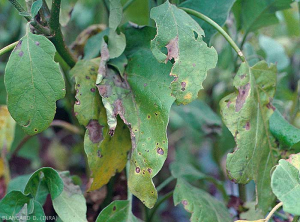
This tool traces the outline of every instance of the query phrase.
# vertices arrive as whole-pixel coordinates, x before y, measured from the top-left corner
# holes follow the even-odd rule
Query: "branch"
[[[9,45],[8,45],[5,47],[1,49],[0,50],[0,56],[6,53],[7,52],[12,51],[10,50],[14,50],[12,49],[17,45],[19,41],[17,41],[13,43]]]
[[[265,219],[266,222],[267,222],[271,219],[273,215],[283,204],[283,202],[278,203],[274,208],[273,208]]]
[[[246,60],[242,52],[236,44],[228,34],[224,31],[222,27],[221,27],[215,22],[211,19],[203,14],[191,9],[185,8],[180,7],[180,9],[184,10],[185,12],[198,18],[203,20],[215,28],[220,34],[224,36],[224,37],[236,52],[243,62],[247,61]]]
[[[81,134],[81,130],[75,126],[67,122],[60,120],[53,120],[53,123],[52,121],[51,126],[60,127],[65,129],[71,132],[72,133],[77,134]]]
[[[25,14],[23,15],[25,19],[29,22],[32,20],[32,17],[28,15],[24,15],[28,12],[19,4],[20,3],[16,0],[9,0],[11,3],[19,12]]]

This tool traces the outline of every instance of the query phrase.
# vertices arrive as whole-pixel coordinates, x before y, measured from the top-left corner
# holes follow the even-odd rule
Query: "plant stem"
[[[61,0],[52,0],[52,5],[50,18],[49,23],[50,30],[52,37],[50,37],[50,39],[55,46],[57,51],[71,68],[75,66],[76,62],[76,58],[72,55],[63,38],[63,37],[59,21],[59,17]]]
[[[173,176],[171,176],[164,181],[156,188],[157,190],[157,192],[159,192],[166,186],[175,179]]]
[[[194,16],[198,18],[203,20],[215,28],[220,34],[224,36],[224,37],[236,52],[243,62],[247,61],[246,60],[241,50],[240,49],[232,39],[218,24],[208,17],[204,15],[203,14],[191,9],[185,8],[180,7],[180,8],[189,14]]]
[[[300,216],[294,216],[293,221],[291,222],[298,222],[300,218]]]
[[[0,56],[6,53],[7,52],[12,51],[10,50],[14,50],[12,49],[17,45],[19,41],[17,41],[13,43],[4,47],[5,48],[0,49]]]
[[[20,151],[23,146],[28,140],[32,138],[32,136],[26,135],[17,146],[16,148],[11,155],[10,158],[11,159],[16,156],[19,151]]]
[[[129,0],[124,4],[123,9],[124,12],[135,0]]]
[[[243,203],[246,203],[247,199],[246,190],[246,185],[244,184],[238,184],[239,196],[239,197]]]
[[[27,11],[21,6],[17,0],[9,0],[14,7],[21,13],[27,13]],[[32,17],[28,15],[29,16],[24,15],[24,17],[28,22],[31,21]]]
[[[127,188],[127,200],[128,200],[130,204],[129,203],[129,208],[128,210],[130,214],[132,210],[132,201],[133,197],[132,199],[132,194],[129,189],[129,185]],[[130,160],[128,160],[126,166],[126,170],[127,182],[129,179],[129,174],[130,164]]]
[[[73,125],[65,121],[59,120],[53,120],[53,123],[52,121],[51,126],[60,127],[65,129],[71,132],[72,133],[76,134],[80,134],[82,133],[80,129]]]
[[[149,215],[149,220],[146,222],[151,222],[153,218],[153,217],[155,214],[157,210],[161,204],[172,196],[174,191],[172,191],[168,193],[161,198],[156,204],[152,210],[150,216]]]
[[[265,219],[266,222],[267,222],[271,219],[273,215],[283,204],[283,202],[278,203],[274,208],[273,208]]]

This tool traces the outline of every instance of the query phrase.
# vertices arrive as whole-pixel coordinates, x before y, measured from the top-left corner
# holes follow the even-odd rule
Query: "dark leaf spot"
[[[90,79],[90,77],[88,76],[86,76],[86,79]]]
[[[20,51],[18,55],[21,57],[23,56],[24,52],[22,51]]]
[[[245,126],[245,128],[246,130],[250,130],[250,122],[247,122]]]
[[[186,87],[185,89],[186,85],[186,82],[181,82],[181,88],[182,86],[181,90],[184,91],[185,91]]]
[[[40,44],[37,40],[35,43],[38,47]]]
[[[238,88],[239,92],[236,100],[236,110],[234,111],[238,112],[240,111],[244,104],[247,97],[249,93],[250,88],[250,84],[248,82],[247,84]]]
[[[147,169],[150,174],[152,173],[152,169],[150,168]]]
[[[89,130],[89,136],[90,140],[94,143],[99,143],[102,139],[102,127],[97,120],[90,120],[90,121],[86,128]]]
[[[21,50],[22,42],[22,40],[20,40],[17,45],[16,44],[15,50]]]
[[[188,201],[186,200],[182,200],[182,204],[185,206],[188,205]]]
[[[157,151],[158,154],[163,155],[164,154],[164,150],[162,148],[158,148]]]
[[[91,92],[95,92],[95,88],[91,88]]]
[[[140,168],[138,167],[136,167],[136,173],[140,173]]]
[[[269,102],[266,106],[268,109],[272,109],[274,112],[276,108]]]
[[[114,206],[113,209],[113,211],[116,211],[116,206]]]
[[[169,60],[174,59],[176,60],[178,58],[179,54],[178,40],[178,36],[177,35],[174,39],[170,40],[170,42],[166,45],[167,51],[168,49],[168,54],[165,62],[167,62]]]
[[[100,150],[97,151],[97,155],[100,159],[101,158],[103,157]]]

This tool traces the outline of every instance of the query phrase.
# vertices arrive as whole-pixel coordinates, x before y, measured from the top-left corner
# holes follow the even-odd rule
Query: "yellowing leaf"
[[[171,76],[175,77],[171,85],[172,91],[172,95],[176,98],[176,102],[180,104],[187,104],[197,98],[199,90],[203,88],[201,83],[205,80],[208,70],[214,68],[217,62],[217,51],[213,48],[208,48],[206,44],[202,39],[204,33],[198,23],[182,10],[166,1],[165,3],[152,9],[150,16],[156,22],[157,34],[151,43],[151,49],[154,55],[159,62],[166,62],[173,59],[175,62],[170,73]],[[168,50],[167,55],[160,50],[165,47]]]
[[[9,151],[11,146],[14,139],[15,129],[15,122],[13,118],[11,116],[7,108],[7,107],[8,106],[2,105],[0,107],[0,151],[5,147],[7,151]],[[1,156],[1,152],[0,154]]]
[[[247,63],[243,63],[234,79],[234,85],[237,89],[237,91],[223,98],[220,103],[222,116],[226,125],[231,132],[235,139],[237,146],[233,153],[228,154],[226,167],[229,177],[236,183],[246,184],[251,180],[255,180],[257,194],[258,208],[266,213],[273,202],[275,198],[271,190],[270,183],[270,174],[272,167],[276,164],[277,160],[275,153],[275,147],[274,140],[269,131],[269,119],[273,112],[273,107],[271,103],[275,92],[276,76],[276,67],[273,65],[269,68],[266,62],[260,62],[250,69]]]

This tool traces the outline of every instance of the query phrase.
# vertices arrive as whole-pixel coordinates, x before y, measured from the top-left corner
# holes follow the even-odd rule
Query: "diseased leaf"
[[[182,7],[189,8],[199,12],[205,15],[214,21],[221,26],[223,26],[224,25],[227,18],[235,0],[188,0],[183,2],[178,6]],[[193,16],[192,17],[201,27],[204,30],[205,34],[204,41],[208,43],[213,35],[218,31],[206,22],[200,19]]]
[[[176,187],[174,191],[173,197],[175,206],[181,202],[186,210],[192,214],[190,221],[193,222],[199,221],[204,222],[233,222],[227,209],[224,204],[218,201],[211,196],[207,193],[202,190],[195,187],[191,185],[182,179],[178,179],[177,182]]]
[[[271,184],[272,186],[272,190],[279,200],[283,202],[283,211],[296,215],[300,215],[300,205],[299,201],[300,195],[300,180],[299,176],[300,170],[299,164],[300,164],[299,158],[299,154],[296,155],[298,156],[294,156],[293,159],[288,160],[282,160],[284,159],[279,160],[279,164],[274,171],[272,175],[272,180]]]
[[[258,208],[266,213],[274,200],[274,196],[270,188],[270,172],[272,168],[276,163],[277,159],[275,155],[275,147],[274,140],[269,131],[269,119],[273,112],[274,107],[272,106],[271,102],[275,92],[276,78],[276,66],[272,64],[269,68],[267,63],[263,61],[250,68],[246,63],[243,63],[234,79],[234,85],[237,89],[237,91],[223,98],[220,103],[223,120],[235,139],[237,147],[233,153],[228,154],[226,166],[229,177],[236,183],[246,184],[251,180],[255,180],[257,194]]]
[[[65,85],[63,77],[59,69],[59,65],[53,61],[55,52],[55,48],[51,42],[45,37],[40,35],[35,35],[29,32],[21,39],[11,54],[6,67],[5,76],[5,84],[8,96],[8,108],[11,115],[27,134],[33,135],[46,129],[51,123],[54,117],[56,106],[56,101],[64,97],[65,93]]]
[[[263,27],[275,24],[279,21],[278,20],[275,13],[278,11],[290,8],[290,4],[294,1],[292,0],[270,0],[266,1],[258,0],[240,0],[236,2],[237,5],[235,10],[239,13],[235,13],[237,20],[240,20],[243,29],[247,32],[254,31],[262,27]]]
[[[170,73],[174,78],[171,84],[172,94],[175,97],[178,104],[187,104],[196,99],[198,95],[198,91],[203,88],[201,83],[205,80],[208,70],[214,68],[217,62],[217,51],[213,48],[208,48],[206,44],[202,39],[204,33],[198,23],[182,10],[166,1],[165,3],[152,9],[150,16],[156,22],[157,34],[151,42],[151,50],[158,61],[162,63],[174,59],[175,62]],[[165,46],[167,49],[167,55],[161,51]]]
[[[278,110],[275,110],[273,114],[270,119],[270,130],[274,137],[279,140],[279,142],[283,144],[288,146],[290,148],[294,145],[300,142],[300,129],[299,129],[295,127],[285,120],[285,119],[280,113]]]
[[[1,155],[1,150],[5,148],[8,152],[10,149],[14,139],[15,127],[15,122],[13,118],[11,116],[7,108],[8,107],[4,105],[0,105],[0,157]]]
[[[171,66],[170,62],[166,65],[158,63],[150,51],[150,39],[155,33],[152,28],[147,27],[142,29],[128,28],[125,35],[131,36],[127,43],[129,46],[125,52],[128,58],[128,64],[123,78],[113,70],[106,68],[105,76],[100,74],[102,82],[97,86],[107,113],[107,121],[112,135],[117,125],[117,120],[116,116],[119,115],[125,123],[129,126],[130,130],[132,145],[132,151],[128,185],[131,192],[141,200],[147,207],[152,208],[156,202],[157,194],[152,179],[160,170],[166,158],[168,145],[167,144],[166,129],[171,105],[175,101],[168,86],[172,79],[168,76]]]
[[[86,215],[87,210],[86,201],[81,191],[79,186],[74,184],[69,173],[70,172],[63,172],[59,174],[62,179],[64,184],[64,188],[61,194],[57,197],[53,199],[53,206],[58,216],[65,222],[87,222]]]
[[[130,205],[131,203],[127,200],[115,200],[102,210],[98,217],[97,216],[96,222],[104,222],[102,221],[109,222],[117,222],[115,221],[122,222],[136,222],[141,221],[132,214]]]
[[[12,191],[6,195],[0,202],[0,217],[15,216],[16,216],[17,213],[19,213],[25,204],[29,205],[31,198],[29,195],[24,195],[22,192],[18,191]]]
[[[31,176],[26,185],[24,192],[26,194],[30,194],[35,198],[37,198],[38,193],[41,188],[42,184],[46,185],[49,193],[50,193],[52,200],[59,196],[62,192],[64,187],[63,182],[58,173],[53,169],[49,167],[44,167],[34,172]]]
[[[99,67],[100,58],[92,60],[84,61],[79,61],[71,71],[72,76],[74,76],[76,83],[75,87],[76,91],[76,97],[77,101],[74,106],[75,114],[79,122],[87,128],[84,140],[84,147],[87,155],[92,178],[94,178],[93,182],[89,190],[94,190],[98,189],[109,182],[110,178],[115,175],[116,172],[121,172],[125,167],[127,160],[127,153],[131,148],[129,129],[120,121],[115,133],[113,137],[109,134],[109,130],[107,125],[106,112],[102,104],[99,93],[97,93],[96,84],[97,71]]]

